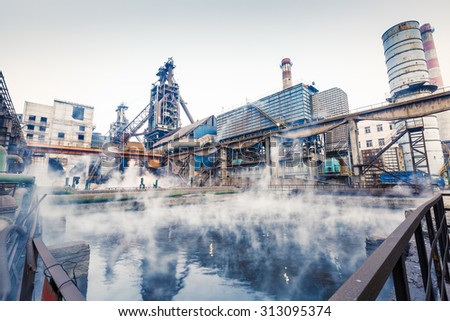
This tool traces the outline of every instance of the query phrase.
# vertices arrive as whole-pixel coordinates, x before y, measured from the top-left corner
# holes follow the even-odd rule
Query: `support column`
[[[190,156],[189,154],[189,182],[194,182],[195,170],[195,156],[193,152]],[[191,187],[193,187],[192,185]]]
[[[361,166],[360,168],[361,162],[360,153],[358,139],[358,130],[356,121],[353,119],[349,119],[348,122],[351,152],[351,157],[352,169],[355,181],[359,183],[361,178],[360,176],[361,174]]]
[[[222,146],[220,150],[220,158],[221,164],[220,162],[221,173],[220,182],[221,180],[221,185],[226,185],[227,175],[227,148],[224,146]]]
[[[265,163],[269,170],[269,175],[272,176],[272,172],[271,155],[271,138],[266,136],[264,144],[265,148]]]

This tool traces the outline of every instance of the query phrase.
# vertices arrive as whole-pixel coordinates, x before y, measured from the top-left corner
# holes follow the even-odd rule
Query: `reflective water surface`
[[[67,206],[53,206],[44,203],[42,212],[44,241],[49,245],[69,241],[86,240],[91,248],[87,300],[312,300],[327,300],[366,257],[365,240],[368,235],[387,235],[404,219],[403,210],[391,210],[380,207],[369,207],[353,199],[345,199],[328,196],[280,196],[263,193],[247,193],[237,195],[219,196],[190,196],[190,205],[165,205],[164,199],[156,199],[149,196],[133,204],[114,204]],[[381,198],[376,204],[384,205]],[[193,203],[191,197],[197,197]]]

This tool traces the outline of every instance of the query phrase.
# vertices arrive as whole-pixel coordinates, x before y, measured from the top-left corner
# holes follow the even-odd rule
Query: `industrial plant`
[[[125,101],[111,107],[111,112],[101,117],[110,119],[109,131],[105,133],[95,131],[94,118],[98,117],[95,106],[55,99],[52,105],[26,101],[21,115],[16,113],[6,83],[6,75],[0,74],[0,216],[9,223],[0,227],[0,241],[14,232],[5,225],[29,227],[38,224],[21,218],[32,207],[41,203],[35,197],[35,172],[51,177],[51,186],[45,186],[46,193],[55,197],[60,204],[89,204],[133,200],[133,211],[143,205],[135,200],[142,195],[160,195],[172,206],[196,203],[192,200],[178,199],[172,196],[239,193],[261,189],[297,195],[313,191],[324,194],[407,197],[434,195],[426,210],[411,213],[409,217],[418,217],[401,244],[390,252],[399,257],[389,269],[398,269],[404,259],[402,252],[414,232],[423,275],[433,268],[423,264],[427,253],[439,253],[444,259],[435,259],[433,281],[424,275],[423,282],[427,299],[448,299],[448,233],[438,234],[439,227],[430,228],[426,246],[420,223],[423,217],[429,225],[443,223],[447,230],[443,196],[449,187],[450,109],[450,91],[444,87],[431,25],[408,20],[390,28],[381,37],[391,95],[383,104],[356,110],[350,109],[347,92],[337,87],[319,90],[315,83],[293,83],[294,61],[287,57],[280,57],[280,90],[222,113],[195,120],[195,105],[190,110],[183,96],[183,85],[175,82],[176,60],[170,56],[155,73],[155,82],[150,86],[148,104],[136,115],[131,114]],[[19,280],[15,277],[9,281],[7,290],[0,293],[2,299],[30,299],[30,279]],[[358,288],[349,278],[340,291],[325,294],[332,300],[376,299],[361,290],[356,297],[348,297],[348,288]],[[25,243],[17,241],[17,248],[0,249],[12,257],[25,252]],[[408,291],[395,280],[396,299],[410,299]],[[43,243],[32,242],[49,265],[52,261]],[[132,171],[134,176],[128,187],[121,184]],[[15,265],[4,268],[16,276],[20,268]],[[72,289],[67,299],[80,299],[80,294]],[[426,284],[440,282],[436,291],[428,290]],[[363,282],[368,289],[379,280],[369,279]],[[23,255],[19,263],[29,269],[37,263],[24,263]],[[55,293],[43,295],[60,297],[65,294],[53,289]],[[182,113],[189,119],[189,124],[181,124]],[[380,245],[380,251],[389,252],[388,245]],[[153,299],[150,286],[144,296]],[[372,267],[380,263],[370,256]],[[0,275],[0,285],[8,277]],[[172,298],[172,288],[164,298]],[[51,287],[54,281],[44,285]]]
[[[412,99],[423,100],[425,105],[435,101],[434,95],[444,88],[430,23],[419,27],[418,21],[407,21],[391,28],[382,35],[388,77],[391,91],[384,111],[376,109],[357,113],[350,112],[347,95],[341,88],[332,88],[321,91],[312,83],[292,83],[293,64],[290,58],[281,59],[281,90],[232,110],[195,121],[181,95],[180,85],[173,79],[176,69],[174,58],[169,58],[156,73],[157,81],[151,85],[149,103],[136,115],[129,115],[125,103],[116,107],[116,120],[112,122],[108,133],[95,132],[93,120],[95,107],[55,99],[53,107],[27,101],[20,119],[13,115],[3,139],[14,139],[14,133],[21,136],[20,150],[9,153],[21,156],[26,153],[26,162],[40,164],[42,171],[55,172],[71,181],[75,178],[77,189],[99,189],[117,169],[122,172],[130,166],[136,166],[159,177],[174,177],[179,180],[178,186],[227,186],[250,187],[263,178],[271,185],[355,187],[362,188],[383,188],[401,184],[414,185],[413,181],[406,179],[405,173],[423,173],[441,186],[448,185],[448,147],[450,143],[450,133],[447,125],[450,115],[449,111],[424,110],[421,117],[411,118],[408,109]],[[181,126],[181,108],[190,121],[190,125]],[[391,116],[387,115],[393,107],[398,112]],[[383,179],[382,173],[388,173],[389,180]],[[9,106],[10,111],[13,103],[5,96]],[[11,163],[11,168],[19,165]]]

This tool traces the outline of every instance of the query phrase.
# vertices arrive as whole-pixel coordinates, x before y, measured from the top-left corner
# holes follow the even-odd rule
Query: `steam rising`
[[[386,208],[368,208],[361,204],[357,197],[352,198],[307,194],[294,196],[280,195],[264,189],[256,190],[234,195],[192,195],[186,198],[186,204],[167,206],[167,198],[155,197],[154,191],[148,190],[139,201],[145,210],[138,211],[111,204],[104,208],[92,206],[67,208],[44,204],[44,239],[49,243],[84,239],[91,244],[91,267],[87,299],[102,300],[172,300],[183,299],[216,300],[267,299],[302,300],[323,300],[328,298],[365,259],[365,238],[372,234],[387,236],[403,219],[403,210],[392,211]],[[381,207],[383,202],[381,197],[377,202]],[[209,293],[204,298],[200,293]]]

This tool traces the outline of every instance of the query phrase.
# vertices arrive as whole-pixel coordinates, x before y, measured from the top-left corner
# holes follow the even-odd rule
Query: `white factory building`
[[[51,145],[58,145],[90,148],[92,139],[94,107],[85,105],[58,100],[54,100],[54,105],[47,105],[30,102],[25,102],[23,115],[24,131],[27,142],[38,144]]]
[[[37,176],[45,185],[62,185],[66,176],[72,182],[74,177],[79,177],[79,184],[85,181],[88,174],[89,166],[92,161],[91,156],[85,155],[72,155],[71,148],[76,149],[90,149],[92,140],[94,107],[55,99],[53,105],[47,105],[30,102],[25,102],[22,119],[24,133],[28,146],[43,147],[41,152],[33,152],[32,157],[33,166],[30,170],[30,174]],[[54,148],[55,146],[64,147],[65,153],[60,149]],[[58,176],[53,174],[58,172]]]

